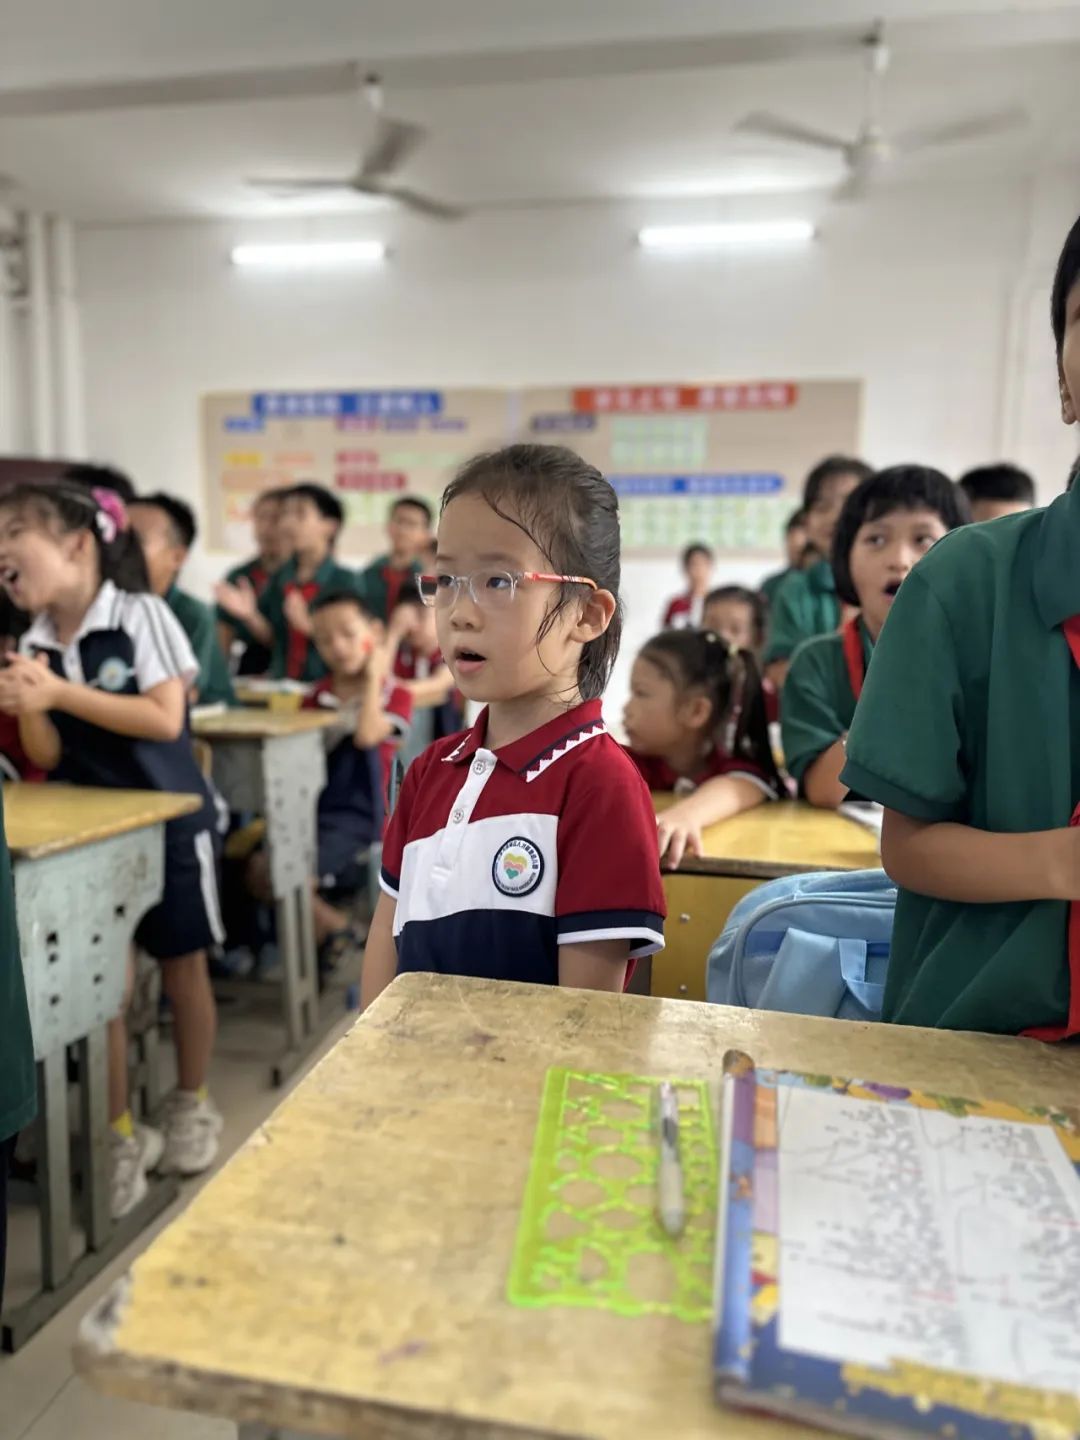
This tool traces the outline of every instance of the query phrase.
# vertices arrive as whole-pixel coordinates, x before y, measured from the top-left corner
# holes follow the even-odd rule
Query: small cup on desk
[[[294,713],[300,710],[304,696],[300,691],[271,691],[269,698],[269,708],[271,712],[280,713]]]

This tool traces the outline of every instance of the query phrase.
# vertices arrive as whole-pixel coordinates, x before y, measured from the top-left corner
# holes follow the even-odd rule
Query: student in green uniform
[[[900,588],[918,561],[945,533],[970,521],[970,510],[963,492],[939,471],[925,467],[906,465],[889,468],[861,483],[845,502],[835,533],[832,565],[839,601],[860,609],[840,630],[804,641],[794,654],[785,682],[781,710],[785,765],[806,799],[820,807],[835,808],[845,799],[849,788],[839,780],[844,764],[844,739],[852,721],[871,653]]]
[[[973,521],[980,523],[1034,508],[1036,500],[1036,490],[1033,477],[1018,466],[1008,463],[998,463],[978,467],[969,471],[960,478],[959,483],[970,503]]]
[[[270,490],[259,495],[252,506],[251,517],[257,553],[254,557],[229,571],[225,579],[226,584],[235,585],[242,581],[250,583],[257,598],[261,596],[272,578],[290,556],[282,537],[280,524],[282,507],[281,490]],[[219,605],[217,615],[219,645],[226,656],[231,657],[234,645],[238,642],[243,646],[236,673],[245,676],[263,676],[271,664],[271,651],[256,642],[246,627],[231,618]]]
[[[878,645],[848,741],[844,783],[886,806],[881,851],[885,868],[900,888],[884,1007],[886,1020],[928,1026],[1035,1035],[1047,1041],[1080,1031],[1080,824],[1080,741],[1080,493],[1075,488],[1048,507],[965,529],[943,540],[905,584]],[[1064,422],[1074,424],[1080,411],[1080,219],[1067,238],[1052,287],[1052,315]]]
[[[131,524],[141,543],[151,591],[165,600],[189,638],[199,666],[195,700],[200,704],[234,704],[234,695],[226,658],[218,642],[214,613],[210,607],[179,588],[177,581],[198,532],[192,508],[177,498],[160,492],[136,499],[128,508]]]
[[[337,563],[333,551],[344,520],[344,508],[333,493],[314,482],[303,482],[282,493],[281,533],[292,554],[257,600],[253,587],[244,581],[218,586],[218,602],[229,616],[245,625],[258,642],[272,649],[270,676],[311,683],[328,673],[313,641],[309,605],[322,594],[332,590],[357,591],[359,582],[355,572]]]
[[[361,574],[359,580],[360,592],[366,606],[376,618],[388,623],[405,584],[420,574],[423,568],[423,558],[432,536],[433,512],[427,501],[417,496],[404,496],[393,503],[387,520],[387,534],[390,546],[389,552],[376,558]]]
[[[3,800],[0,792],[0,1311],[2,1307],[5,1272],[7,1220],[7,1182],[16,1135],[33,1120],[36,1110],[36,1076],[33,1047],[16,922],[10,858],[3,828]]]
[[[840,623],[841,613],[829,560],[822,558],[803,570],[792,571],[776,589],[770,613],[769,632],[764,655],[767,676],[779,690],[782,685],[791,656],[803,640],[835,630]],[[843,503],[858,483],[873,474],[870,467],[860,460],[838,455],[822,460],[808,475],[804,489],[804,508],[807,540],[824,558],[831,554],[833,534]]]
[[[787,563],[783,569],[767,576],[760,584],[759,589],[770,607],[773,602],[778,588],[790,574],[803,568],[802,559],[807,546],[806,520],[804,508],[800,507],[790,515],[785,525],[784,540]]]

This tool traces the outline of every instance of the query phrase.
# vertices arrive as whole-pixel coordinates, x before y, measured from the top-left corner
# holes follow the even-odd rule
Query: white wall
[[[1060,489],[1073,447],[1056,418],[1051,345],[1045,307],[1050,268],[1076,200],[1075,174],[968,187],[888,191],[867,205],[829,206],[800,197],[761,199],[754,213],[821,213],[820,240],[800,253],[674,259],[645,255],[632,244],[633,230],[657,210],[603,207],[480,215],[458,226],[427,225],[393,215],[283,222],[184,223],[84,228],[78,247],[90,452],[128,468],[141,486],[166,488],[202,504],[196,402],[203,391],[287,386],[504,384],[709,378],[859,377],[864,381],[863,450],[874,464],[921,459],[953,472],[1008,451],[1037,466],[1045,498]],[[237,272],[227,263],[229,245],[244,239],[377,235],[390,239],[394,255],[383,268],[349,275],[276,278]],[[630,561],[625,586],[630,613],[626,659],[651,632],[663,597],[678,585],[676,566]],[[205,594],[223,558],[199,554],[188,582]],[[722,565],[721,578],[753,580],[768,567]],[[719,207],[682,206],[685,218],[712,218]],[[622,678],[612,688],[612,711],[621,705]]]

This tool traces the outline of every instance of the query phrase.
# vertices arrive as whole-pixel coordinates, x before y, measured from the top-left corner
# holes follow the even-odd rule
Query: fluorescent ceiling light
[[[801,243],[812,240],[816,232],[814,224],[806,218],[774,221],[718,223],[648,227],[638,232],[638,240],[643,248],[656,251],[682,251],[730,248],[752,248]]]
[[[319,269],[340,268],[382,260],[387,252],[383,242],[372,240],[352,240],[347,241],[253,244],[241,244],[232,249],[230,258],[233,264],[242,267],[273,269]]]

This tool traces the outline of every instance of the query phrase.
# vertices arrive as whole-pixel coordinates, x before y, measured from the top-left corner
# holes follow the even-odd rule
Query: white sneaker
[[[161,1131],[139,1122],[134,1122],[134,1136],[140,1150],[140,1160],[145,1175],[157,1169],[164,1153],[165,1141]]]
[[[148,1188],[140,1144],[137,1138],[120,1136],[114,1131],[110,1131],[110,1153],[111,1171],[110,1194],[110,1212],[114,1221],[130,1213],[148,1193]]]
[[[190,1176],[203,1172],[211,1166],[217,1154],[223,1119],[209,1098],[203,1100],[183,1092],[174,1092],[167,1103],[164,1116],[164,1156],[160,1165],[163,1172]]]

